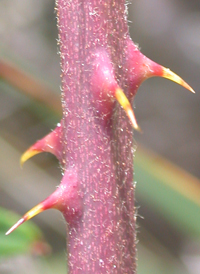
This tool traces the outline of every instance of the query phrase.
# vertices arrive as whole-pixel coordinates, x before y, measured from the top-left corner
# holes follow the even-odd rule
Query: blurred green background
[[[142,135],[135,132],[135,141],[137,148],[135,156],[136,205],[138,209],[138,274],[174,274],[200,274],[200,184],[198,179],[200,175],[200,97],[199,86],[200,64],[200,2],[181,0],[133,0],[129,8],[129,18],[130,32],[134,42],[138,43],[143,53],[153,60],[169,68],[178,74],[192,86],[196,92],[195,96],[181,87],[165,79],[155,78],[148,80],[141,86],[134,103],[137,120],[144,133]],[[56,17],[53,0],[0,0],[0,143],[0,206],[22,215],[31,208],[50,194],[60,182],[61,176],[58,162],[52,155],[42,154],[25,163],[23,170],[19,166],[20,155],[32,144],[53,129],[62,116],[58,113],[60,92],[60,72],[57,39]],[[66,273],[65,252],[65,225],[59,212],[51,210],[38,215],[33,221],[39,226],[40,231],[33,225],[23,227],[5,239],[4,234],[17,218],[6,211],[0,211],[0,274],[27,273]],[[41,94],[40,90],[44,94],[43,98],[32,98]],[[49,107],[43,107],[46,101]],[[14,63],[14,68],[7,66]],[[32,95],[26,93],[34,91]],[[178,169],[172,162],[179,166]]]

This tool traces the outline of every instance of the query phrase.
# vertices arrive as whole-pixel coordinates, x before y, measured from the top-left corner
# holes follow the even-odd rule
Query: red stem
[[[63,114],[62,127],[63,131],[62,140],[63,151],[62,163],[65,174],[70,169],[76,174],[79,187],[75,201],[82,205],[76,208],[76,202],[73,208],[76,218],[69,216],[69,208],[64,209],[64,214],[68,223],[67,227],[67,248],[69,273],[77,274],[90,273],[135,273],[136,269],[135,262],[135,222],[134,199],[133,166],[133,131],[130,123],[123,109],[111,101],[108,105],[102,90],[94,91],[101,83],[98,73],[93,76],[95,69],[102,65],[104,58],[98,61],[98,56],[108,56],[108,62],[106,59],[104,72],[111,66],[116,80],[128,98],[128,73],[126,61],[127,43],[129,38],[124,1],[103,0],[77,1],[57,0],[57,8],[62,77],[62,98]],[[114,80],[109,80],[108,86],[114,86]]]

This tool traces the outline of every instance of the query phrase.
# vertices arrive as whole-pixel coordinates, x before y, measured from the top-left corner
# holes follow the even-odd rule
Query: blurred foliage
[[[195,178],[161,157],[149,151],[143,149],[139,146],[136,156],[134,168],[135,168],[135,179],[138,183],[136,189],[137,197],[142,199],[158,212],[163,215],[165,219],[172,223],[177,230],[190,236],[191,238],[196,237],[200,239],[200,182]]]
[[[43,245],[42,240],[42,234],[40,230],[36,227],[36,225],[31,222],[29,222],[22,226],[9,236],[5,236],[6,231],[17,221],[21,218],[20,217],[12,212],[7,210],[3,208],[0,208],[0,259],[2,259],[2,257],[6,257],[16,255],[20,255],[18,254],[23,253],[34,252],[34,248],[38,247],[42,248]]]

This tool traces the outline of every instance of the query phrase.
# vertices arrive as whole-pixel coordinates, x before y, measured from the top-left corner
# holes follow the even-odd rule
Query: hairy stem
[[[93,76],[94,68],[104,65],[110,74],[110,66],[123,89],[127,93],[127,86],[128,72],[125,65],[126,61],[126,44],[128,33],[124,1],[69,1],[57,0],[58,23],[62,76],[63,131],[63,154],[62,163],[65,173],[72,168],[76,174],[79,186],[79,198],[82,204],[75,220],[71,223],[67,214],[66,218],[68,223],[67,242],[69,273],[135,273],[135,239],[133,165],[133,130],[124,112],[119,105],[107,104],[106,96],[101,95],[104,91],[97,90],[102,83],[98,81],[99,73]]]

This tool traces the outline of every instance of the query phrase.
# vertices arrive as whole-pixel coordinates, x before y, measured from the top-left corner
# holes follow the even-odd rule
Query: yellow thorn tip
[[[115,91],[115,96],[120,105],[124,108],[125,111],[131,122],[134,129],[141,132],[141,130],[137,123],[135,115],[130,103],[127,98],[122,89],[118,88]]]
[[[187,89],[193,93],[195,93],[195,92],[192,88],[192,87],[187,84],[183,79],[169,69],[164,67],[163,68],[163,73],[162,77],[163,77],[172,81],[177,82],[175,83],[179,84]]]
[[[44,208],[42,203],[41,203],[37,205],[27,212],[23,217],[24,219],[28,220],[32,218],[37,215],[43,211],[44,211]]]
[[[29,149],[23,153],[20,159],[20,166],[22,167],[25,162],[32,157],[42,152],[43,151],[36,150],[32,150],[31,148]]]
[[[22,224],[26,221],[30,219],[43,211],[44,211],[43,205],[41,203],[39,204],[38,205],[34,207],[29,211],[17,222],[7,231],[5,235],[7,236],[8,235],[12,232]]]

